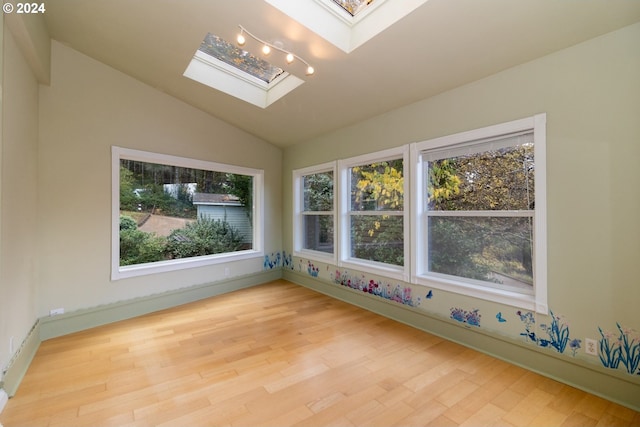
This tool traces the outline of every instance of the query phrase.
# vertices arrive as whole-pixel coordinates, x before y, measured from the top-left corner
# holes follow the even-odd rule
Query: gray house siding
[[[243,235],[242,243],[248,244],[252,244],[252,225],[243,206],[206,205],[202,204],[197,204],[197,212],[198,218],[204,217],[216,220],[226,220],[233,227],[237,229]]]

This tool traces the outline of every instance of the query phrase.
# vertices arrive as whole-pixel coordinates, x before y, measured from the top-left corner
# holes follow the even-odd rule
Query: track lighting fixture
[[[237,37],[237,44],[240,46],[244,46],[246,42],[246,37],[245,39],[242,29],[241,32]]]
[[[272,44],[257,37],[240,25],[239,24],[240,34],[238,34],[236,41],[239,46],[244,46],[246,42],[245,34],[263,45],[262,48],[262,53],[265,55],[269,55],[273,49],[286,55],[286,60],[287,64],[291,64],[297,59],[306,65],[306,75],[310,75],[314,74],[315,70],[309,63],[299,56],[282,48],[281,45]]]

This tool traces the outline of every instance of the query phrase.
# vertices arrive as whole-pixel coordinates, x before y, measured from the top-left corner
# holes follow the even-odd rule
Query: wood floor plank
[[[480,426],[567,425],[640,426],[640,413],[432,335],[296,285],[280,280],[43,342],[17,392],[0,415],[0,421],[5,427],[24,426],[255,426]]]

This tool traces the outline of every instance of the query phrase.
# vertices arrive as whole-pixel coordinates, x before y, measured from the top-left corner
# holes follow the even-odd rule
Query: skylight
[[[345,52],[349,53],[389,27],[429,0],[286,0],[264,0]]]
[[[268,62],[234,45],[215,35],[208,33],[198,50],[241,70],[267,83],[270,83],[284,73],[283,69],[272,65]]]
[[[371,4],[373,0],[332,0],[339,5],[352,16],[355,16],[366,8],[370,4]]]
[[[303,83],[304,81],[296,77],[260,58],[215,35],[208,33],[203,40],[183,75],[196,81],[262,108],[265,108]]]

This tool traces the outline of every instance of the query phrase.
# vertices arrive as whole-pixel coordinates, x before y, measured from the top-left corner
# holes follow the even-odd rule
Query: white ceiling
[[[640,21],[640,0],[430,0],[412,13],[352,52],[347,54],[262,0],[49,0],[46,4],[45,18],[51,37],[91,57],[280,147],[288,146],[476,80],[591,38]],[[313,76],[305,77],[303,68],[291,70],[306,82],[267,108],[262,109],[205,86],[182,75],[206,33],[211,32],[230,41],[234,40],[240,24],[257,36],[271,42],[279,41],[312,64],[317,72]]]

